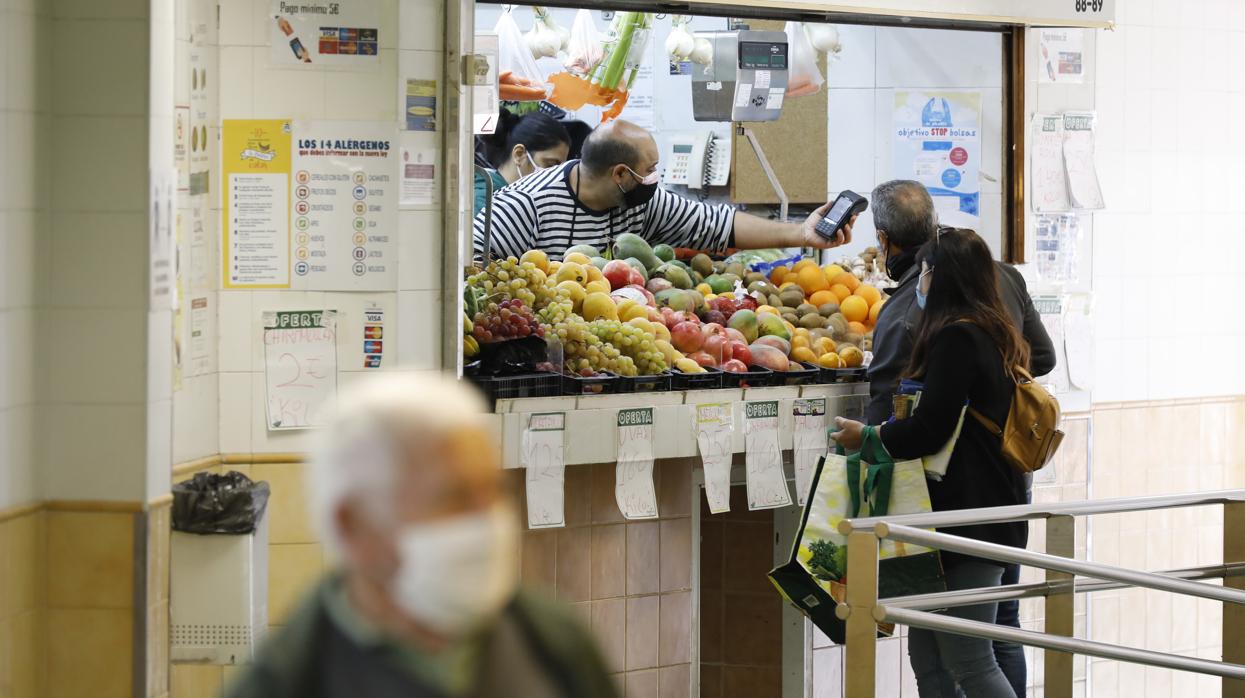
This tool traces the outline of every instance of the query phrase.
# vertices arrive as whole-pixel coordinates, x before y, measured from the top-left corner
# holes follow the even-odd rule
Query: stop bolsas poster
[[[892,161],[894,178],[916,180],[925,186],[934,200],[936,210],[942,213],[955,211],[976,217],[980,215],[980,191],[979,174],[981,147],[980,143],[981,95],[978,91],[897,91],[894,96]]]

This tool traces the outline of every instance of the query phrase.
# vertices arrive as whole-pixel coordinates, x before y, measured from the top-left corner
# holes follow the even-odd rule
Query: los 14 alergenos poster
[[[980,194],[979,173],[981,149],[980,143],[981,93],[976,91],[907,91],[897,90],[894,95],[893,130],[893,177],[904,179],[913,179],[923,184],[932,196],[937,210],[941,213],[958,212],[976,217],[980,215]]]

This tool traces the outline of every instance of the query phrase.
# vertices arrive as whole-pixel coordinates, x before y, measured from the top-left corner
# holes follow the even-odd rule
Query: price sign
[[[777,508],[791,504],[791,498],[786,484],[778,435],[778,401],[773,401],[746,402],[746,484],[750,510]]]
[[[705,475],[705,494],[711,513],[722,513],[730,510],[731,465],[733,456],[732,444],[733,424],[733,411],[731,403],[710,403],[696,405],[697,431],[697,440]]]
[[[801,507],[806,504],[813,477],[819,458],[827,452],[828,442],[826,423],[826,402],[825,398],[795,400],[793,404],[794,428],[794,469],[798,503]]]
[[[621,409],[617,415],[618,437],[615,496],[618,507],[626,519],[649,519],[658,517],[657,504],[653,479],[653,408]]]
[[[564,512],[564,437],[565,413],[534,413],[529,415],[527,427],[523,434],[520,455],[521,463],[526,470],[526,497],[529,528],[561,527],[565,525]]]

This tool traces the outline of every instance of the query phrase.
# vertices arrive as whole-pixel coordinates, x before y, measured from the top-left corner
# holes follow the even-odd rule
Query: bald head
[[[648,131],[631,122],[623,120],[613,120],[604,123],[595,128],[585,141],[582,150],[582,164],[587,173],[593,176],[603,176],[619,165],[624,165],[642,176],[649,174],[657,165],[658,157],[656,142]]]

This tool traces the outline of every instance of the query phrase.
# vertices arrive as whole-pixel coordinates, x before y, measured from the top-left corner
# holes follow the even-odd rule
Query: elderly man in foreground
[[[508,500],[500,478],[498,447],[481,425],[485,406],[471,389],[448,377],[377,377],[362,383],[343,400],[315,458],[312,506],[330,551],[341,561],[339,571],[327,575],[292,618],[274,635],[228,693],[232,698],[486,698],[520,696],[527,698],[615,697],[617,693],[591,640],[564,608],[518,590],[520,527],[516,509]]]

